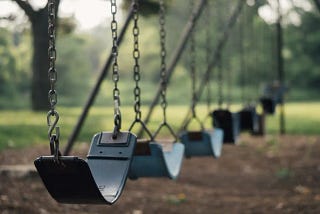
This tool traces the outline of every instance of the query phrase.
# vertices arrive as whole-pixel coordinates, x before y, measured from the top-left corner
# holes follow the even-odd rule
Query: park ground
[[[253,137],[247,134],[242,134],[239,145],[226,145],[223,149],[223,154],[219,160],[211,157],[185,159],[183,165],[180,176],[176,182],[166,179],[139,179],[135,181],[128,180],[122,195],[114,206],[100,205],[67,205],[59,204],[50,197],[36,173],[23,174],[7,173],[0,173],[0,214],[6,214],[24,213],[29,214],[37,213],[44,214],[66,213],[70,214],[101,213],[112,213],[135,214],[163,213],[167,214],[174,213],[193,214],[200,213],[320,213],[320,135],[314,135],[305,136],[299,135],[292,135],[278,136],[269,134],[263,137]],[[1,165],[12,165],[21,164],[32,165],[33,160],[40,154],[48,154],[48,147],[41,145],[37,145],[32,147],[16,149],[7,148],[0,152]],[[85,158],[88,144],[78,144],[73,153]]]

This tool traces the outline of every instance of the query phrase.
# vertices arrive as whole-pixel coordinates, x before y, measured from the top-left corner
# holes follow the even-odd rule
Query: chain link
[[[165,45],[166,41],[165,20],[165,9],[164,0],[159,0],[159,4],[160,8],[159,13],[160,33],[160,43],[161,49],[160,53],[161,57],[160,76],[161,82],[161,106],[163,110],[164,121],[166,122],[166,110],[167,106],[166,93],[167,84],[166,73],[166,49]]]
[[[118,132],[121,128],[121,122],[120,101],[120,91],[118,87],[119,76],[118,55],[118,31],[117,33],[118,28],[118,24],[116,20],[117,6],[116,0],[111,0],[111,9],[112,19],[111,23],[112,43],[112,53],[113,57],[112,74],[112,79],[114,83],[113,95],[114,103],[114,133],[113,137],[116,137]]]
[[[58,101],[57,93],[56,92],[55,85],[57,81],[57,73],[55,65],[57,53],[56,52],[55,38],[56,36],[56,0],[48,0],[48,32],[49,40],[48,55],[49,67],[48,72],[48,76],[50,87],[48,94],[48,98],[50,105],[50,109],[47,115],[47,125],[49,126],[48,135],[50,141],[54,140],[55,142],[59,142],[59,128],[57,125],[59,118],[59,113],[54,109]],[[51,121],[53,117],[53,122]]]
[[[133,30],[134,46],[133,53],[134,62],[133,73],[133,77],[136,84],[133,93],[134,91],[134,102],[135,100],[134,109],[136,114],[135,119],[137,121],[141,121],[141,109],[140,111],[141,103],[141,99],[140,94],[141,96],[141,90],[139,84],[140,78],[141,80],[140,73],[140,69],[139,60],[140,56],[139,43],[139,35],[140,31],[138,25],[139,15],[138,11],[139,7],[138,0],[134,0],[132,5],[133,11],[133,19],[134,23]]]

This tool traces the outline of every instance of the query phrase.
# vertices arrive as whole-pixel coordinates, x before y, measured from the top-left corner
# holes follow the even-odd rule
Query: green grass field
[[[3,109],[0,113],[0,150],[10,147],[16,148],[48,143],[47,136],[46,112],[34,112],[23,110],[11,111]],[[320,102],[309,102],[305,103],[290,103],[286,105],[286,129],[288,134],[311,135],[320,135]],[[88,117],[81,131],[78,141],[83,142],[90,142],[92,135],[100,131],[107,130],[112,130],[113,126],[113,108],[96,107],[91,109]],[[81,108],[59,108],[60,118],[59,124],[61,131],[61,140],[62,146],[64,146],[76,122],[81,111]],[[187,111],[187,106],[168,106],[168,122],[173,126],[174,130],[178,130]],[[123,130],[127,129],[133,120],[134,116],[132,107],[124,106],[121,109],[123,120]],[[267,133],[273,134],[277,134],[279,129],[279,114],[267,117]],[[160,109],[156,109],[152,117],[148,128],[153,131],[157,128],[161,121],[162,117],[162,113]],[[197,108],[198,115],[204,117],[207,113],[206,106],[202,105]],[[232,110],[236,111],[240,109],[240,105],[233,105]],[[210,121],[208,120],[205,126],[210,127]],[[146,108],[142,108],[143,112],[146,112]],[[165,129],[163,135],[168,134]]]

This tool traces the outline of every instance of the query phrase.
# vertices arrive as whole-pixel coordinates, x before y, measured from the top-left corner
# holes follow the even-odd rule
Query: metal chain
[[[133,69],[133,78],[135,82],[135,87],[133,91],[134,95],[134,100],[135,102],[134,107],[135,115],[135,119],[129,128],[129,131],[131,131],[136,123],[141,123],[139,124],[143,127],[142,128],[147,134],[151,141],[152,137],[152,133],[151,133],[144,122],[144,121],[141,120],[141,90],[139,84],[140,79],[141,81],[140,69],[139,60],[140,56],[139,43],[139,38],[140,30],[138,25],[139,17],[139,5],[138,0],[133,0],[132,6],[133,12],[133,18],[134,24],[132,33],[133,33],[134,46],[133,53],[134,64]]]
[[[245,35],[244,37],[244,32],[243,28],[247,22],[246,19],[247,18],[246,13],[246,8],[245,6],[244,11],[240,16],[239,22],[240,20],[239,27],[239,42],[240,66],[240,70],[241,78],[240,76],[241,94],[241,99],[244,105],[245,101],[245,96],[246,92],[245,90],[246,84],[245,86],[246,78],[246,71],[247,67],[245,64],[244,58],[245,52],[244,41]]]
[[[160,53],[161,59],[160,76],[161,86],[161,94],[160,92],[161,99],[160,104],[163,111],[163,121],[155,132],[152,137],[152,140],[155,140],[156,136],[160,133],[160,130],[164,127],[168,128],[168,129],[170,133],[174,138],[173,143],[177,142],[178,138],[176,134],[172,128],[167,122],[166,115],[167,102],[166,97],[167,81],[166,60],[166,47],[165,45],[166,41],[165,20],[165,7],[164,0],[159,0],[159,16],[160,32],[159,30],[160,38],[160,43],[161,49]]]
[[[207,12],[205,20],[206,28],[206,62],[207,66],[209,65],[210,61],[211,54],[210,53],[210,47],[211,39],[210,28],[211,14],[211,10],[210,6],[211,6],[209,1],[207,1],[207,8],[206,12]],[[207,72],[206,87],[207,85],[207,111],[210,112],[211,110],[211,74],[212,70],[211,70]]]
[[[218,104],[219,108],[221,108],[223,103],[223,82],[222,61],[222,54],[220,51],[218,58]]]
[[[165,20],[165,9],[164,0],[159,0],[159,4],[160,8],[159,13],[160,33],[160,40],[161,52],[160,50],[161,58],[160,74],[161,84],[161,106],[163,110],[163,115],[164,121],[166,124],[166,110],[167,106],[166,93],[167,84],[166,73],[166,49],[165,45],[166,41]]]
[[[111,0],[111,13],[112,15],[111,28],[113,44],[112,47],[113,63],[112,68],[113,72],[112,75],[112,79],[114,83],[113,95],[114,103],[114,130],[113,137],[116,138],[117,134],[121,128],[121,122],[120,101],[120,91],[118,87],[119,76],[118,55],[118,34],[117,32],[118,28],[118,24],[116,20],[117,6],[116,0]]]
[[[192,104],[191,102],[192,117],[195,118],[196,116],[195,105],[196,107],[196,62],[195,37],[195,32],[194,28],[193,28],[190,33],[190,75],[192,87]],[[192,11],[194,5],[194,1],[192,0],[190,0],[191,13]]]
[[[224,78],[223,73],[223,65],[222,67],[223,61],[222,57],[223,53],[223,50],[220,50],[217,57],[217,68],[218,72],[217,76],[218,82],[218,107],[221,108],[223,104],[224,100],[223,85]],[[223,19],[222,21],[223,13],[222,15],[223,11],[220,9],[219,9],[215,12],[217,12],[217,17],[216,22],[217,30],[221,36],[223,29]],[[216,1],[215,4],[215,8],[222,8],[222,1]]]
[[[56,32],[56,0],[48,0],[48,33],[49,39],[48,56],[49,66],[48,73],[48,77],[50,84],[50,88],[48,93],[48,97],[50,105],[50,109],[47,115],[47,125],[49,126],[48,135],[50,140],[50,144],[54,143],[55,148],[59,148],[59,128],[57,125],[59,118],[59,113],[55,109],[57,102],[57,95],[55,87],[57,80],[57,73],[55,65],[56,57],[57,53],[56,52],[55,40]],[[50,152],[53,153],[57,156],[59,152],[54,152]]]
[[[55,38],[56,29],[55,24],[56,19],[55,18],[55,1],[53,0],[49,0],[48,7],[48,25],[49,45],[48,52],[49,62],[49,66],[48,75],[50,83],[49,99],[51,110],[53,111],[57,102],[57,95],[55,89],[55,84],[57,80],[57,74],[55,66],[56,57]]]
[[[227,84],[226,87],[226,96],[227,96],[226,100],[227,108],[229,108],[232,102],[232,93],[231,89],[232,83],[232,68],[231,70],[230,65],[228,61],[225,65],[226,74],[226,78],[225,78],[227,82],[225,83]],[[228,50],[225,51],[229,51],[227,53],[230,51]]]
[[[139,82],[141,78],[140,75],[140,69],[139,60],[140,56],[139,45],[139,33],[140,31],[138,25],[139,14],[138,11],[139,6],[137,0],[134,0],[132,5],[133,11],[133,15],[134,25],[133,29],[134,45],[133,56],[135,63],[133,69],[133,77],[135,81],[136,84],[133,93],[134,91],[134,102],[135,100],[134,109],[136,114],[135,116],[135,120],[137,121],[141,121],[141,109],[140,111],[141,104],[141,100],[140,96],[141,94],[141,90],[139,86]]]

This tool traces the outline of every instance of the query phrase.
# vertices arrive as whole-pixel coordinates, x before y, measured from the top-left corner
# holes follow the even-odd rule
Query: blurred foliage
[[[57,49],[59,50],[57,57],[64,60],[57,60],[56,68],[59,72],[59,80],[57,89],[62,96],[77,98],[82,98],[82,92],[89,88],[89,81],[85,81],[90,79],[90,74],[92,66],[89,54],[86,50],[87,43],[86,38],[78,36],[73,35],[70,35],[59,38],[57,45]],[[75,105],[79,105],[78,99],[74,99]]]
[[[14,94],[14,87],[12,83],[14,83],[17,70],[16,66],[16,62],[12,48],[10,51],[10,46],[9,42],[10,34],[6,29],[0,29],[0,57],[1,55],[0,62],[0,68],[1,72],[0,81],[0,95],[2,96],[6,95],[11,96]]]
[[[286,69],[289,73],[288,79],[289,77],[293,84],[294,83],[300,86],[308,88],[313,88],[320,89],[320,30],[317,26],[319,25],[320,21],[320,15],[317,11],[316,13],[311,12],[309,13],[303,13],[301,16],[303,25],[299,26],[290,26],[286,29],[285,40],[287,45],[286,50],[287,50],[286,57]]]
[[[5,108],[7,107],[25,105],[23,100],[19,99],[19,94],[22,96],[26,96],[30,90],[29,84],[30,80],[30,64],[31,56],[29,43],[30,37],[26,35],[22,35],[17,32],[13,33],[4,28],[0,28],[0,108]],[[13,105],[14,102],[17,105]]]
[[[241,90],[245,90],[247,100],[256,100],[260,93],[259,88],[263,83],[270,82],[277,78],[275,52],[276,54],[275,28],[274,24],[267,23],[256,14],[261,4],[252,6],[246,5],[242,14],[232,32],[225,48],[222,53],[223,59],[224,92],[226,99],[236,102],[240,102]],[[111,43],[111,34],[109,26],[103,25],[86,32],[77,30],[74,17],[60,19],[57,45],[58,93],[60,105],[83,105],[98,74],[102,68],[110,51]],[[286,25],[284,29],[285,45],[283,52],[285,59],[286,80],[293,89],[290,93],[289,99],[301,100],[314,99],[319,99],[316,92],[319,91],[320,83],[319,63],[320,59],[320,31],[317,27],[320,21],[319,12],[315,9],[310,11],[298,10],[302,25]],[[31,64],[31,45],[30,30],[27,26],[21,30],[10,27],[0,29],[0,108],[28,107],[30,90]],[[142,87],[143,103],[148,104],[152,100],[159,82],[160,55],[159,40],[158,4],[156,0],[140,0],[142,13],[139,24],[140,28],[140,49],[141,53],[140,64],[142,74],[141,83]],[[196,45],[196,57],[198,80],[202,77],[207,67],[206,57],[207,51],[211,56],[237,1],[221,1],[210,1],[211,15],[204,11],[195,29]],[[179,41],[180,35],[189,18],[191,9],[189,4],[181,0],[166,0],[167,12],[166,22],[167,36],[166,40],[167,48],[167,64],[169,64],[173,51]],[[133,82],[132,78],[133,62],[132,54],[133,46],[132,25],[131,25],[119,50],[120,86],[123,105],[129,105],[133,104]],[[190,97],[190,79],[188,71],[190,67],[190,51],[188,44],[170,82],[168,93],[170,104],[188,104]],[[112,81],[109,74],[96,102],[100,104],[112,104]],[[212,97],[216,97],[217,82],[215,68],[212,76]],[[131,1],[126,0],[121,7],[127,11]],[[243,56],[244,62],[241,66],[241,55],[240,48],[243,44]],[[241,88],[241,78],[245,78],[245,87]],[[211,39],[207,44],[206,35],[209,31]],[[120,18],[119,29],[123,25]]]
[[[62,35],[74,33],[74,31],[76,28],[76,22],[74,18],[75,17],[62,17],[64,18],[59,18],[58,28],[59,34],[63,34]]]

